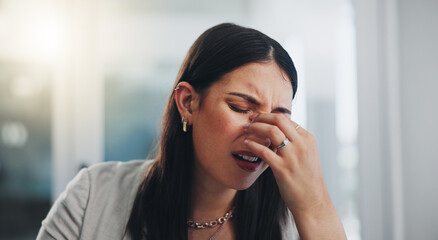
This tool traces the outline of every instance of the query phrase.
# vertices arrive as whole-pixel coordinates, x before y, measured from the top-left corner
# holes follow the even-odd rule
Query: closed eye
[[[279,108],[275,109],[275,112],[282,113],[289,115],[291,115],[291,111],[285,108]]]
[[[236,112],[243,113],[247,113],[250,111],[246,109],[242,109],[234,105],[232,105],[230,104],[229,106],[231,110],[235,111]]]

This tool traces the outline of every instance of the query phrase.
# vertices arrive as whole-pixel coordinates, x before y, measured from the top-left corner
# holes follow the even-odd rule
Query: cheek
[[[194,136],[200,145],[209,145],[214,144],[217,148],[220,145],[227,145],[237,139],[244,134],[243,126],[250,121],[248,115],[244,114],[236,113],[229,110],[224,107],[218,107],[213,110],[209,110],[203,113],[201,118],[195,123],[199,126],[194,126],[195,129]]]
[[[217,125],[216,129],[226,135],[242,135],[244,131],[243,130],[243,126],[249,122],[249,118],[246,114],[242,114],[229,111],[223,111],[217,118],[216,127]]]

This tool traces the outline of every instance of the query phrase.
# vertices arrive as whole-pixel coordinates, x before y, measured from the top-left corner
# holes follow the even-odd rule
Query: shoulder
[[[112,238],[117,235],[121,237],[124,232],[126,224],[129,218],[133,203],[139,186],[152,162],[151,160],[134,160],[127,162],[110,162],[100,163],[92,166],[87,169],[89,180],[89,196],[88,200],[87,211],[84,216],[84,223],[83,234],[92,238],[99,236],[105,236]]]
[[[149,160],[134,160],[127,162],[108,162],[96,164],[88,168],[82,169],[68,185],[66,189],[59,197],[53,206],[43,223],[38,239],[75,239],[79,238],[92,239],[110,239],[117,236],[121,239],[124,233],[124,229],[129,216],[136,193],[141,182],[149,167],[153,161]]]
[[[152,161],[150,160],[133,160],[126,162],[109,162],[99,163],[83,169],[81,171],[75,179],[81,183],[81,185],[88,184],[88,207],[93,206],[93,202],[108,203],[119,201],[129,201],[132,194],[134,195],[146,171],[147,167],[151,165]]]
[[[141,178],[145,173],[146,168],[152,164],[152,160],[133,160],[126,162],[109,162],[99,163],[94,165],[87,168],[86,171],[89,177],[90,185],[100,185],[98,186],[117,184],[117,185],[124,184],[131,184],[132,187],[132,181]]]
[[[107,206],[112,206],[112,204],[119,204],[120,201],[125,202],[134,201],[135,195],[148,167],[151,166],[152,160],[132,160],[134,161],[122,162],[108,162],[96,164],[90,167],[85,170],[88,176],[89,194],[89,207],[100,209]],[[106,203],[106,206],[102,206],[102,203]]]
[[[37,239],[79,239],[82,226],[82,220],[87,207],[89,191],[89,176],[84,168],[68,183],[68,184],[65,190],[57,199],[51,208],[48,214],[44,220],[38,234]]]

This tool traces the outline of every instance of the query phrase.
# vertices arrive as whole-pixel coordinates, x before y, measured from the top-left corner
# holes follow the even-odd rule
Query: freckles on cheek
[[[208,121],[211,123],[211,130],[217,133],[224,134],[229,134],[234,132],[237,130],[243,130],[243,126],[250,121],[248,115],[234,112],[228,109],[228,106],[227,106],[217,108],[211,112],[210,112]]]
[[[236,114],[229,116],[221,121],[220,127],[222,130],[223,131],[229,133],[238,133],[243,132],[243,126],[247,123],[249,122],[249,117],[248,117],[244,115],[239,115]]]
[[[223,117],[221,117],[217,119],[212,120],[214,121],[213,129],[212,130],[219,133],[224,133],[228,132],[231,127],[232,129],[232,121]]]

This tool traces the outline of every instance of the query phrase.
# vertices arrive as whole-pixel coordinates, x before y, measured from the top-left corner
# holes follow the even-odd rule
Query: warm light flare
[[[17,1],[18,2],[5,4],[0,14],[0,37],[1,35],[0,44],[1,58],[5,59],[22,61],[49,62],[55,62],[60,56],[61,50],[65,45],[65,26],[63,26],[60,13],[57,9],[57,5],[50,1],[45,4],[34,4]]]

